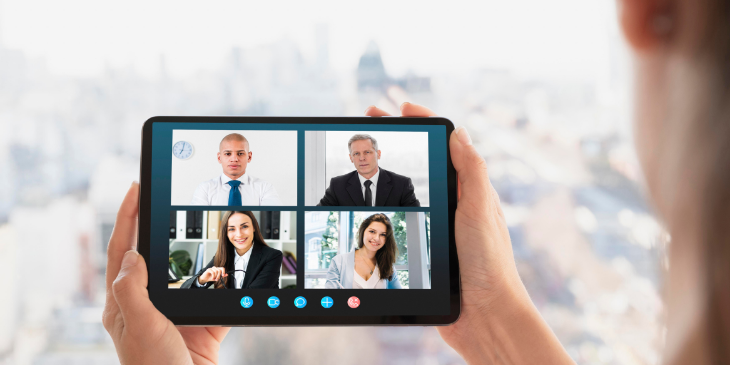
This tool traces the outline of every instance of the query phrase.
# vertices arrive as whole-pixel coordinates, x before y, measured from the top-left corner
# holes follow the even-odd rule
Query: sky
[[[389,73],[399,76],[410,70],[423,74],[445,73],[478,68],[500,68],[531,76],[581,77],[593,75],[606,67],[609,52],[607,39],[618,35],[614,0],[499,0],[473,1],[455,0],[448,3],[437,1],[386,1],[354,2],[330,0],[316,1],[240,1],[220,0],[209,2],[178,0],[107,2],[88,0],[0,0],[0,41],[7,47],[21,50],[34,57],[42,58],[53,73],[93,77],[107,67],[132,67],[151,76],[159,72],[160,56],[164,54],[169,73],[179,76],[192,75],[201,70],[217,70],[232,47],[249,48],[287,38],[299,45],[306,60],[315,58],[315,28],[319,23],[329,26],[330,63],[337,72],[349,72],[355,69],[359,57],[372,39],[379,45]]]

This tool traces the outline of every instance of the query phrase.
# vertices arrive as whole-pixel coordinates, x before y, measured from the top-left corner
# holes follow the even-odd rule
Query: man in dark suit
[[[415,195],[413,185],[410,178],[382,169],[377,165],[381,155],[376,139],[366,134],[356,134],[348,140],[349,157],[357,170],[350,173],[332,178],[323,198],[319,202],[318,206],[421,206]]]

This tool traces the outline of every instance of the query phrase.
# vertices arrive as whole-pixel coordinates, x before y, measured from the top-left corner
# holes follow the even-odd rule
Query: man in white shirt
[[[246,169],[252,158],[248,140],[241,134],[233,133],[224,137],[220,143],[217,158],[222,167],[223,171],[221,175],[200,184],[195,191],[190,205],[252,206],[272,206],[281,205],[281,201],[273,185],[246,173]]]

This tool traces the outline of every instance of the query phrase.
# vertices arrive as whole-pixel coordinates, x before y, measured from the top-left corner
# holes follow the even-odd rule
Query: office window
[[[307,222],[305,234],[306,250],[305,255],[306,267],[308,271],[315,270],[321,270],[326,271],[329,267],[332,258],[338,253],[339,243],[339,212],[307,212],[304,217]]]
[[[398,279],[400,282],[403,288],[409,288],[409,272],[407,269],[403,270],[399,269],[396,267]]]

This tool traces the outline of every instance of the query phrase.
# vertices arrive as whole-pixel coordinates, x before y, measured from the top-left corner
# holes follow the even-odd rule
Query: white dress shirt
[[[364,186],[365,181],[369,180],[373,183],[370,187],[372,194],[372,203],[371,201],[372,206],[375,206],[378,177],[379,178],[380,169],[378,167],[378,170],[375,175],[374,175],[369,179],[364,178],[363,176],[358,173],[358,177],[360,181],[362,193],[363,193],[363,198],[365,198],[366,187]]]
[[[359,275],[356,270],[353,279],[353,289],[387,289],[387,279],[380,279],[379,271],[376,265],[370,278],[366,280]]]
[[[234,263],[234,270],[247,270],[247,266],[251,255],[253,244],[248,251],[242,255],[238,255],[237,251],[234,248],[234,256],[235,254]],[[235,276],[236,290],[241,288],[245,278],[245,272],[236,271]],[[195,284],[200,287],[204,287],[206,285],[201,285],[198,280],[195,280]]]
[[[241,183],[238,188],[241,194],[242,206],[274,206],[281,205],[280,199],[272,184],[246,174],[237,179]],[[195,190],[191,205],[212,205],[227,206],[228,204],[231,187],[228,183],[232,179],[222,173],[220,176],[204,182],[199,185]]]

